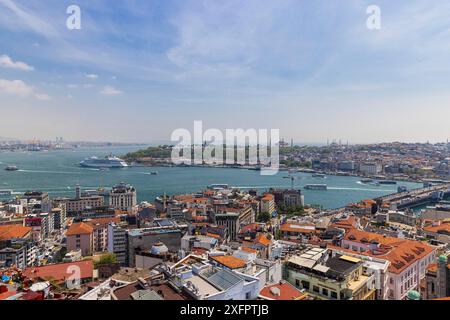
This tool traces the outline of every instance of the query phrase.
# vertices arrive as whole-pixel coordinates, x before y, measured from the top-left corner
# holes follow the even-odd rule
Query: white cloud
[[[121,95],[123,92],[111,86],[105,86],[100,92],[100,94],[111,96],[114,96]]]
[[[71,89],[75,89],[79,87],[78,86],[77,84],[68,84],[67,87]]]
[[[0,67],[5,68],[16,69],[24,71],[31,71],[35,68],[23,62],[18,61],[14,61],[7,55],[0,55]]]
[[[90,79],[98,79],[99,76],[96,74],[86,74],[86,77]]]
[[[58,34],[57,30],[49,23],[44,19],[41,18],[37,15],[33,15],[33,10],[29,10],[11,0],[0,0],[0,5],[7,8],[9,10],[2,10],[5,14],[8,19],[7,21],[9,22],[8,27],[13,29],[17,29],[25,27],[31,30],[48,38],[55,38]],[[16,15],[11,15],[11,12]]]
[[[28,85],[24,82],[21,80],[12,80],[0,79],[0,93],[4,93],[18,96],[25,97],[30,95],[33,93],[34,89],[33,87]]]
[[[47,101],[52,99],[46,94],[37,92],[33,86],[27,85],[24,81],[20,80],[12,80],[0,79],[0,95],[1,93],[22,97],[28,97],[32,96],[39,100]]]
[[[36,99],[44,101],[48,101],[52,99],[46,94],[43,94],[37,93],[34,95]]]

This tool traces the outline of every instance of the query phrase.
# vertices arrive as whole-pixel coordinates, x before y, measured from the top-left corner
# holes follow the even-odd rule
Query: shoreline
[[[387,180],[389,181],[417,183],[423,183],[429,180],[443,181],[442,183],[450,182],[449,180],[445,180],[437,178],[433,178],[413,179],[409,177],[384,176],[382,179],[381,176],[370,176],[353,173],[343,172],[338,172],[332,171],[332,172],[316,170],[307,168],[287,168],[283,167],[278,169],[280,172],[284,172],[289,171],[295,173],[295,172],[308,173],[314,174],[315,173],[323,174],[331,176],[344,176],[355,177],[363,179],[371,179],[379,181]],[[218,165],[179,165],[163,163],[153,164],[143,164],[137,165],[132,163],[128,165],[132,167],[183,167],[190,168],[194,167],[201,168],[233,169],[252,170],[259,171],[260,168],[253,166],[236,166],[228,165],[230,166]]]

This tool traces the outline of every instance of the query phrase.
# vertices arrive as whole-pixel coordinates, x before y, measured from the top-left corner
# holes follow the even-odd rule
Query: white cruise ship
[[[104,158],[98,158],[94,156],[94,157],[87,158],[84,160],[80,162],[80,166],[84,167],[97,168],[119,168],[128,167],[128,164],[123,160],[117,157],[113,156],[108,156]]]

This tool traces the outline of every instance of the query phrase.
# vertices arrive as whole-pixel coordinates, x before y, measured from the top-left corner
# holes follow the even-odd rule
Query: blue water
[[[119,156],[138,149],[140,147],[106,147],[102,148],[85,148],[79,149],[42,152],[0,152],[0,189],[11,189],[17,193],[33,190],[47,191],[51,196],[74,196],[74,186],[79,183],[82,188],[91,189],[102,187],[108,187],[121,182],[130,183],[137,188],[139,201],[153,201],[155,197],[164,193],[168,195],[200,191],[210,184],[221,183],[244,189],[256,188],[261,192],[271,187],[278,188],[290,188],[291,183],[290,179],[285,179],[287,172],[281,172],[274,176],[261,176],[259,171],[240,169],[202,168],[168,167],[150,168],[134,167],[104,171],[79,167],[78,163],[85,158],[94,155],[100,157],[112,154]],[[325,179],[315,178],[306,173],[296,173],[295,188],[300,188],[307,184],[328,184],[328,190],[324,191],[303,190],[305,197],[305,202],[309,204],[318,204],[330,209],[340,207],[352,202],[396,192],[398,185],[403,185],[410,189],[421,187],[419,183],[401,182],[397,185],[383,185],[377,186],[361,184],[358,177],[329,176]],[[13,172],[2,170],[8,165],[17,165],[20,170]],[[155,170],[159,171],[159,175],[150,175]]]

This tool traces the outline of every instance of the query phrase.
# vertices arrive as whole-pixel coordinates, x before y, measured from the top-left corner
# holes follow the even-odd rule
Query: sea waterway
[[[243,189],[256,189],[261,192],[270,188],[291,188],[291,180],[287,177],[288,173],[282,171],[273,176],[262,176],[259,172],[254,170],[222,168],[180,167],[132,167],[120,169],[101,170],[88,168],[82,168],[77,164],[86,157],[94,156],[103,157],[110,154],[120,156],[143,147],[124,147],[81,148],[70,150],[57,150],[42,152],[0,152],[0,190],[13,190],[14,194],[18,194],[31,190],[47,191],[51,196],[74,196],[74,187],[78,184],[84,189],[94,189],[100,187],[110,187],[123,181],[136,187],[139,201],[154,201],[155,197],[165,193],[169,195],[194,192],[204,189],[211,184],[226,184]],[[377,186],[361,183],[359,178],[342,176],[327,176],[323,178],[312,177],[311,173],[295,173],[294,187],[303,191],[306,204],[317,204],[329,209],[340,207],[349,203],[369,198],[373,198],[397,192],[397,186],[405,186],[409,189],[420,188],[421,184],[409,182],[400,182],[396,185],[381,185]],[[328,190],[302,190],[305,184],[327,184]],[[9,165],[17,165],[19,171],[7,171],[3,169]],[[158,171],[158,175],[152,175],[152,171]]]

